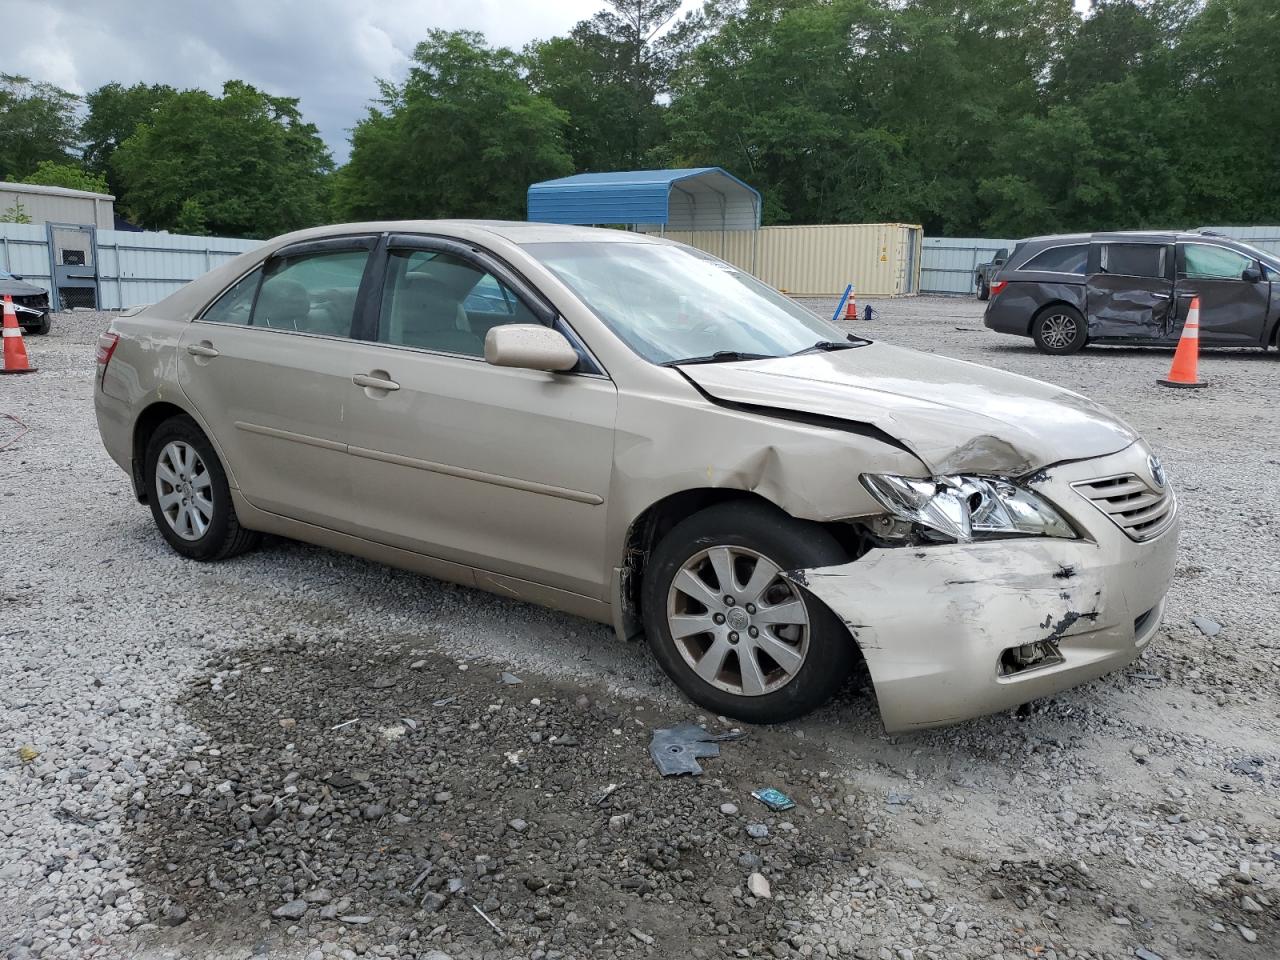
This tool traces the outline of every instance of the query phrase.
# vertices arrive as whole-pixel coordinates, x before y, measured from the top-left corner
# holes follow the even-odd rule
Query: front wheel
[[[1087,338],[1087,326],[1083,315],[1075,308],[1062,304],[1047,308],[1036,316],[1032,324],[1032,335],[1037,348],[1042,352],[1054,355],[1068,355],[1078,352],[1085,345]]]
[[[642,602],[647,641],[661,667],[693,701],[717,713],[750,722],[777,723],[803,715],[830,699],[846,678],[855,659],[854,644],[845,626],[828,608],[788,577],[786,572],[847,563],[848,555],[821,525],[793,519],[774,507],[740,500],[711,507],[677,524],[654,549],[645,573]]]
[[[24,328],[25,333],[33,335],[47,335],[51,328],[51,314],[45,313],[36,324],[29,327]]]
[[[222,560],[248,550],[258,542],[259,535],[240,526],[231,497],[225,472],[209,440],[189,416],[177,416],[162,423],[151,436],[146,447],[144,463],[148,500],[156,525],[171,547],[185,557],[203,561]]]

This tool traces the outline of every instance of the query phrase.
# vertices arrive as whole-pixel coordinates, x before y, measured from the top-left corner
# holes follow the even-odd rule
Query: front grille
[[[1175,510],[1175,497],[1169,487],[1160,488],[1133,472],[1093,480],[1076,482],[1072,486],[1104,513],[1135,541],[1144,541],[1157,537],[1172,521]]]
[[[48,305],[48,293],[18,296],[13,298],[15,304],[28,307],[34,309],[45,309]]]

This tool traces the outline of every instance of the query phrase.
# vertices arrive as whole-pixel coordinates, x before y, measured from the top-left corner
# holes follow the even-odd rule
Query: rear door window
[[[270,261],[253,310],[251,324],[258,327],[327,336],[350,337],[357,298],[370,252],[362,249],[312,253]]]
[[[1254,266],[1255,260],[1230,249],[1209,244],[1189,243],[1183,247],[1184,263],[1182,276],[1191,279],[1218,279],[1241,280],[1243,271]]]
[[[1089,249],[1088,244],[1074,244],[1050,248],[1034,256],[1020,268],[1020,270],[1085,275]]]
[[[1104,243],[1101,249],[1101,266],[1103,272],[1116,275],[1150,278],[1163,278],[1167,276],[1166,268],[1167,248],[1162,244],[1124,243]]]
[[[249,323],[254,300],[263,271],[261,266],[248,274],[221,295],[213,304],[208,307],[200,319],[207,321],[244,325]]]

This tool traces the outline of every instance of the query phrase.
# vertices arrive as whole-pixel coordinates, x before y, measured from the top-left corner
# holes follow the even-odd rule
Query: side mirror
[[[23,280],[24,278],[23,276],[18,274],[10,273],[11,278],[15,280]]]
[[[486,336],[484,356],[486,361],[492,365],[555,372],[572,370],[580,362],[577,352],[562,334],[548,327],[534,324],[507,324],[491,327]]]
[[[1251,266],[1244,269],[1241,275],[1241,279],[1246,282],[1253,283],[1257,283],[1263,281],[1263,274],[1261,269],[1256,266]]]

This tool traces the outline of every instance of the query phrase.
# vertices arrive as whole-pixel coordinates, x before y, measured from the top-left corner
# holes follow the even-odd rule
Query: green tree
[[[664,97],[669,93],[671,77],[679,56],[691,47],[701,21],[691,16],[676,22],[681,0],[610,0],[610,8],[576,25],[568,36],[530,44],[525,55],[531,85],[569,115],[566,143],[579,171],[633,169],[658,162],[664,153],[666,134]]]
[[[111,187],[117,191],[121,186],[114,181],[111,159],[116,149],[135,132],[138,126],[151,123],[162,106],[177,95],[177,91],[170,86],[137,84],[126,87],[119,83],[112,82],[92,91],[85,98],[87,113],[79,131],[83,142],[83,162],[88,169],[105,175]]]
[[[54,85],[15,75],[0,73],[0,181],[20,181],[34,170],[41,161],[65,162],[73,159],[78,136],[76,112],[80,101],[75,95]]]
[[[327,212],[327,176],[333,164],[315,126],[302,120],[296,99],[270,96],[239,80],[225,83],[220,98],[195,89],[178,93],[159,106],[150,122],[140,125],[115,150],[111,164],[121,186],[121,203],[138,224],[155,229],[176,229],[180,219],[187,225],[200,221],[214,235],[264,237],[325,221]]]
[[[565,114],[548,100],[533,93],[519,71],[516,55],[506,48],[489,48],[478,33],[434,31],[415,49],[414,64],[402,86],[382,81],[380,98],[353,130],[350,161],[335,175],[335,210],[342,218],[471,217],[523,218],[527,186],[532,182],[573,173],[572,161],[564,145]]]
[[[108,183],[102,175],[87,171],[84,167],[76,163],[45,160],[40,162],[32,173],[28,174],[24,179],[26,183],[62,187],[99,193],[108,193]]]

